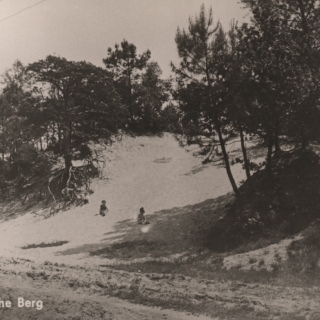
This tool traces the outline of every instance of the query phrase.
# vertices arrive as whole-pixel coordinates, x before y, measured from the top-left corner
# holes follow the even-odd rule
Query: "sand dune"
[[[201,164],[201,158],[195,157],[185,149],[180,147],[172,135],[166,134],[162,137],[138,137],[134,138],[126,136],[120,141],[115,143],[104,151],[106,163],[103,174],[104,178],[94,180],[91,187],[95,192],[89,197],[90,203],[84,206],[58,212],[55,216],[44,219],[45,211],[30,212],[16,219],[0,224],[0,256],[25,257],[39,262],[47,260],[71,264],[91,264],[96,262],[94,257],[88,257],[87,253],[82,253],[70,255],[60,255],[59,252],[85,245],[106,245],[112,241],[111,233],[117,222],[129,219],[135,219],[140,207],[144,207],[147,215],[151,215],[160,210],[195,204],[210,198],[214,198],[231,191],[224,167],[219,166]],[[22,247],[32,244],[49,243],[58,241],[69,241],[61,246],[23,250]],[[97,216],[101,200],[106,200],[109,211],[106,217]],[[238,182],[243,179],[244,175],[240,164],[236,164],[232,169]]]

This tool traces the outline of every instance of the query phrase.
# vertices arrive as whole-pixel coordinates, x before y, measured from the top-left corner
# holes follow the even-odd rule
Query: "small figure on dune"
[[[147,221],[145,216],[144,215],[145,211],[143,207],[141,209],[140,207],[140,212],[138,216],[138,224],[142,224],[144,225],[149,224],[151,223]]]
[[[102,216],[105,216],[108,211],[109,211],[106,205],[106,201],[104,200],[103,200],[100,206],[100,213],[98,213]]]

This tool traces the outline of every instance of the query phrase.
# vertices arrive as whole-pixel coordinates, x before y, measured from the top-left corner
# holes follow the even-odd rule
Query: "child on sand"
[[[142,225],[149,224],[149,222],[147,221],[145,216],[144,215],[145,211],[143,207],[141,209],[140,207],[140,212],[138,216],[138,224],[144,224]]]
[[[106,201],[104,200],[103,200],[100,207],[100,214],[101,216],[105,216],[108,211],[109,211],[106,205]]]

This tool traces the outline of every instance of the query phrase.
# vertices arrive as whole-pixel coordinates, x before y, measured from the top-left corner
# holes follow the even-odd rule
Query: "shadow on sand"
[[[83,253],[110,259],[115,258],[128,259],[133,257],[137,258],[142,257],[157,257],[186,252],[198,252],[202,246],[202,242],[213,223],[225,215],[226,209],[233,200],[232,194],[228,194],[214,199],[208,199],[200,203],[158,211],[154,214],[146,217],[151,224],[143,226],[139,225],[133,220],[124,220],[117,223],[114,227],[114,231],[106,233],[104,238],[100,243],[88,244],[58,252],[57,255],[69,255]]]

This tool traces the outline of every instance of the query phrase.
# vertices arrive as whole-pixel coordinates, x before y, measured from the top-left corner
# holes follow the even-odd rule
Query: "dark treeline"
[[[282,151],[278,136],[286,136],[300,145],[301,150],[305,150],[310,142],[319,139],[319,122],[320,0],[241,0],[251,12],[251,23],[239,25],[235,21],[231,21],[229,30],[224,30],[219,22],[213,21],[212,9],[207,10],[202,6],[199,14],[189,20],[189,27],[186,31],[178,28],[175,40],[181,61],[179,65],[171,65],[176,79],[164,80],[159,65],[151,59],[151,53],[148,49],[139,56],[136,46],[125,40],[109,49],[103,61],[106,67],[100,68],[90,63],[69,61],[61,57],[49,56],[25,67],[18,61],[3,75],[2,90],[0,97],[0,188],[3,195],[19,191],[21,195],[40,187],[40,194],[48,192],[55,198],[64,189],[68,190],[73,185],[87,184],[87,173],[94,172],[100,155],[93,150],[91,142],[110,142],[121,132],[129,132],[133,134],[157,134],[167,131],[183,134],[189,137],[206,136],[213,140],[204,151],[210,155],[219,146],[233,190],[238,196],[239,190],[233,177],[226,145],[229,137],[240,136],[244,167],[249,180],[252,164],[247,156],[244,140],[247,134],[259,136],[265,143],[267,150],[266,169],[272,177],[272,161],[274,156]],[[86,167],[76,172],[72,165],[72,160],[87,159]],[[52,166],[61,157],[64,162],[64,169],[53,173]],[[44,179],[41,184],[35,182],[40,177]]]
[[[200,135],[215,138],[204,150],[209,155],[219,144],[230,182],[236,195],[240,193],[233,177],[226,148],[228,137],[240,136],[244,166],[249,179],[251,164],[246,152],[244,140],[246,134],[257,135],[264,141],[267,149],[266,170],[272,177],[272,160],[281,150],[278,136],[285,136],[305,150],[310,142],[319,140],[319,129],[320,111],[319,106],[320,62],[320,1],[308,0],[242,0],[243,4],[251,11],[251,23],[239,25],[233,20],[230,24],[230,29],[225,32],[219,22],[213,22],[212,10],[206,11],[203,5],[198,16],[189,19],[189,29],[183,30],[177,29],[176,42],[181,62],[179,66],[171,65],[177,77],[177,89],[175,93],[181,113],[180,118],[184,134],[190,137]]]
[[[166,111],[163,106],[169,99],[171,88],[171,81],[161,79],[162,71],[156,62],[150,61],[151,55],[150,50],[138,56],[135,46],[124,40],[120,45],[116,45],[114,50],[110,47],[104,60],[105,68],[97,67],[90,63],[69,61],[61,57],[49,56],[45,59],[32,63],[25,67],[18,61],[3,75],[2,90],[0,97],[1,119],[0,144],[1,160],[0,186],[2,195],[10,193],[24,195],[31,193],[55,199],[61,197],[61,191],[68,195],[69,191],[84,185],[88,186],[90,175],[96,174],[98,165],[102,160],[92,146],[92,142],[111,143],[120,133],[143,134],[158,134],[166,130],[167,123],[174,123],[176,115],[175,107],[169,106]],[[83,170],[73,168],[72,160],[86,160]],[[57,172],[50,169],[61,158],[64,162],[64,169]]]

